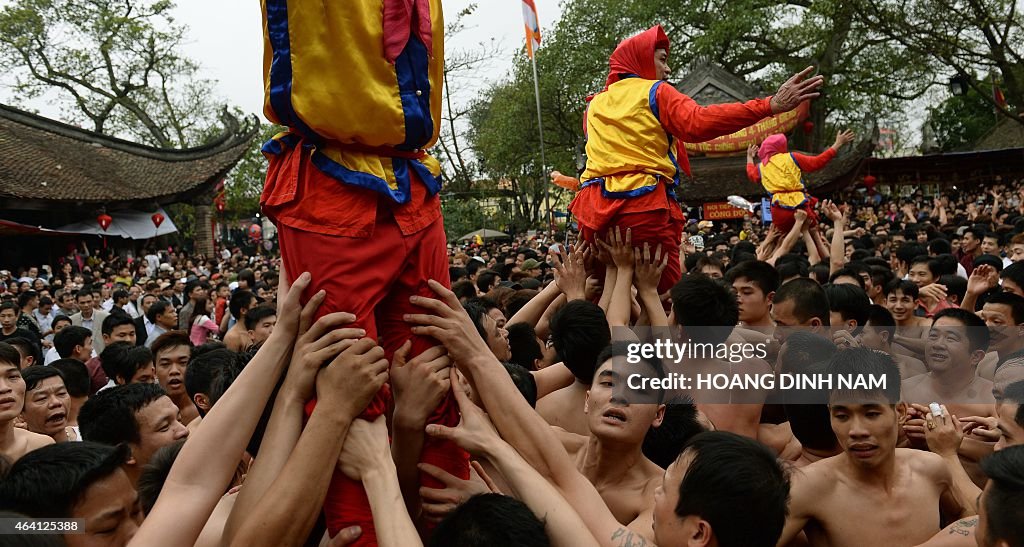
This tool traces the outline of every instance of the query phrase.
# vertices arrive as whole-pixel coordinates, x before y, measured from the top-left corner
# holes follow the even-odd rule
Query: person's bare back
[[[224,343],[228,349],[237,352],[243,352],[251,343],[251,339],[242,322],[238,322],[225,334]]]
[[[888,485],[854,466],[846,453],[813,463],[794,473],[791,493],[790,514],[779,546],[785,545],[802,530],[813,546],[854,547],[874,545],[890,547],[913,546],[927,541],[941,529],[940,502],[946,502],[949,512],[960,510],[951,495],[951,479],[939,456],[926,452],[907,449],[896,449],[891,480]],[[951,519],[960,515],[947,515]]]
[[[51,437],[44,435],[35,433],[24,429],[12,427],[8,437],[9,441],[0,447],[0,455],[7,459],[12,464],[29,452],[38,448],[55,443]]]

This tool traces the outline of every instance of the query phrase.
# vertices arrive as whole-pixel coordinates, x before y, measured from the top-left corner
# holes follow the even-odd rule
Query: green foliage
[[[991,104],[980,94],[971,88],[965,95],[951,97],[930,111],[929,122],[933,130],[936,143],[941,151],[951,151],[970,145],[975,142],[994,126],[995,122],[994,111]]]
[[[454,196],[450,195],[442,195],[441,205],[446,234],[449,241],[454,241],[466,234],[482,228],[501,230],[506,229],[507,219],[502,218],[500,207],[482,207],[485,198],[481,195],[472,196],[468,195]]]
[[[180,54],[187,35],[184,27],[174,23],[171,13],[174,5],[170,0],[13,0],[0,11],[0,68],[14,77],[14,102],[23,102],[55,94],[67,121],[74,123],[90,123],[95,131],[165,148],[185,147],[200,144],[217,132],[218,116],[211,82],[198,77],[198,64]]]
[[[268,162],[261,152],[261,146],[275,135],[286,130],[284,127],[272,124],[262,124],[258,134],[243,157],[228,174],[225,179],[225,192],[226,204],[224,216],[229,219],[245,219],[252,218],[259,210],[259,201],[265,181]]]

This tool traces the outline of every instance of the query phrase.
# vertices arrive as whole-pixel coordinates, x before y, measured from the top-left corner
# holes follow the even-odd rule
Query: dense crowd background
[[[279,257],[226,251],[212,257],[172,249],[147,249],[134,258],[81,246],[54,264],[5,265],[0,279],[0,446],[8,476],[0,484],[0,509],[33,516],[87,518],[88,538],[106,545],[124,544],[149,522],[174,523],[175,502],[190,506],[174,533],[198,545],[349,541],[361,532],[346,529],[332,540],[316,517],[324,493],[309,484],[325,482],[340,454],[342,469],[366,484],[381,545],[420,531],[435,545],[469,545],[468,535],[502,545],[585,544],[606,535],[639,543],[660,538],[656,512],[696,503],[723,545],[771,545],[794,536],[810,518],[824,524],[845,515],[816,513],[824,505],[773,459],[807,470],[804,481],[825,480],[828,460],[875,449],[903,462],[896,446],[916,449],[932,478],[938,493],[910,489],[926,512],[942,507],[942,525],[965,531],[977,522],[979,492],[987,492],[988,530],[1019,546],[1024,457],[1017,448],[996,459],[993,452],[1024,442],[1024,200],[1024,181],[994,181],[933,196],[916,187],[892,196],[861,187],[823,201],[784,235],[752,213],[740,221],[687,221],[679,257],[629,246],[629,235],[614,231],[595,246],[577,244],[574,234],[556,231],[502,240],[449,243],[450,287],[417,321],[446,348],[406,362],[402,355],[388,356],[396,399],[392,432],[408,419],[420,438],[445,435],[479,457],[470,481],[420,467],[446,487],[420,489],[402,454],[387,452],[384,423],[352,420],[388,375],[382,349],[359,341],[342,313],[313,320],[318,297],[303,307],[288,281],[304,286],[308,279],[282,279]],[[770,358],[746,366],[772,373],[815,366],[844,367],[843,354],[903,381],[894,398],[913,404],[903,413],[890,411],[900,435],[888,438],[884,427],[860,434],[836,425],[835,415],[796,410],[768,393],[743,405],[711,404],[665,393],[666,406],[621,404],[606,390],[614,327],[671,325],[693,334],[699,326],[727,327],[729,340],[774,339]],[[314,412],[304,430],[296,407],[314,395],[345,418],[350,440],[331,445]],[[470,386],[457,392],[464,423],[455,429],[423,424],[453,380]],[[710,495],[717,471],[697,463],[703,457],[725,462],[719,472],[757,473],[761,488]],[[394,475],[404,501],[397,509],[374,497],[377,464]],[[657,281],[668,260],[680,260],[685,277],[670,293],[656,294]],[[909,518],[895,527],[918,540],[939,532],[940,520]],[[768,459],[728,462],[730,443],[755,443]],[[97,527],[88,518],[129,490],[120,512]],[[89,489],[119,468],[127,478],[95,500]],[[857,529],[831,538],[851,545],[886,540]],[[680,451],[690,451],[688,486],[681,489]],[[964,342],[935,330],[946,323],[967,331]],[[863,492],[850,491],[837,507],[866,503]],[[353,364],[348,373],[323,363],[345,357]],[[945,419],[927,406],[933,399],[948,408]],[[864,466],[883,475],[885,456]],[[169,533],[155,524],[141,541]],[[478,353],[502,365],[496,377]],[[507,533],[513,525],[524,535],[513,544]],[[618,464],[593,463],[619,454]],[[739,503],[759,510],[734,513]],[[491,426],[477,405],[491,410]],[[385,514],[399,524],[376,523]],[[737,434],[707,437],[707,430]]]

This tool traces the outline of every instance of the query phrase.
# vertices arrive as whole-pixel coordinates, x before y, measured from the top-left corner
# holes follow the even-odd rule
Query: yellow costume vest
[[[666,82],[648,80],[637,77],[629,77],[616,82],[593,98],[586,113],[587,165],[582,176],[583,186],[602,183],[602,194],[609,198],[629,198],[649,193],[655,190],[662,179],[667,181],[666,189],[670,189],[679,183],[679,169],[674,153],[674,140],[661,125],[656,98],[657,88]]]
[[[440,190],[440,167],[437,161],[422,151],[434,145],[438,138],[441,111],[444,29],[441,0],[430,0],[432,47],[430,51],[414,34],[393,64],[386,60],[384,52],[384,22],[381,2],[365,1],[312,2],[304,0],[261,0],[264,13],[264,51],[265,115],[270,121],[289,127],[289,132],[276,136],[263,147],[264,154],[277,154],[301,142],[310,152],[313,166],[339,181],[379,192],[402,204],[409,200],[410,170],[415,171],[433,194]]]
[[[772,205],[791,209],[799,207],[808,199],[802,179],[803,173],[790,153],[778,153],[770,157],[767,163],[759,166],[762,186],[772,195]]]

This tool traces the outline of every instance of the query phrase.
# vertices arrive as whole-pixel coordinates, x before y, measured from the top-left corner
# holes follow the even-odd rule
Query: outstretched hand
[[[846,130],[837,134],[833,148],[838,149],[849,143],[853,142],[855,135],[852,131]]]
[[[471,319],[462,306],[458,298],[453,292],[434,280],[429,280],[428,285],[437,294],[438,298],[415,296],[410,297],[410,302],[414,305],[425,309],[427,313],[415,314],[406,314],[403,318],[407,323],[412,323],[411,332],[417,335],[432,337],[442,343],[448,350],[449,356],[457,363],[472,359],[481,355],[492,355],[491,351],[480,335]]]
[[[773,114],[777,114],[793,110],[806,100],[810,100],[820,96],[819,90],[824,82],[824,78],[820,76],[808,77],[815,69],[812,65],[792,77],[783,84],[772,98],[770,102]]]

